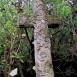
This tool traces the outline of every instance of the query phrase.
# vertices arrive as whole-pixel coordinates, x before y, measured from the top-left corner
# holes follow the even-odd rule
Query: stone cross
[[[33,45],[34,43],[34,48],[35,54],[34,52],[35,58],[35,66],[32,68],[34,69],[36,73],[36,77],[54,77],[53,67],[51,55],[51,49],[50,49],[51,47],[50,40],[48,32],[48,27],[51,28],[54,26],[58,25],[60,24],[60,20],[58,16],[55,17],[48,15],[47,16],[44,10],[45,7],[44,6],[43,0],[34,0],[33,4],[34,8],[33,10],[34,14],[34,16],[28,16],[24,14],[20,13],[18,17],[19,17],[18,19],[19,27],[22,28],[34,28],[34,40]]]

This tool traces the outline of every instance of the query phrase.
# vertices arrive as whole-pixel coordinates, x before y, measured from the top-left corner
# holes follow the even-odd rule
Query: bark
[[[48,33],[48,25],[46,17],[46,12],[45,14],[44,8],[45,8],[42,0],[34,0],[33,3],[34,7],[33,8],[35,17],[34,26],[34,43],[35,57],[35,66],[33,68],[36,72],[36,77],[54,77],[53,67],[51,55],[51,52],[50,47],[51,49],[50,39]]]

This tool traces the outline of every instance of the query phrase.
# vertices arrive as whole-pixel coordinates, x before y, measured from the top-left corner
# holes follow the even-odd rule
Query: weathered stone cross
[[[34,23],[35,23],[35,17],[34,16],[27,16],[28,15],[22,14],[19,16],[19,28],[36,28],[34,27]],[[49,15],[46,16],[46,18],[48,23],[48,28],[53,28],[59,26],[61,24],[61,21],[59,17],[53,17],[53,16]],[[43,53],[46,54],[43,52],[41,55],[43,55]],[[39,77],[39,76],[37,76],[38,74],[37,74],[36,77]],[[42,43],[41,41],[38,41]],[[41,50],[38,48],[38,50]],[[42,20],[42,22],[44,21]],[[49,77],[48,75],[47,77]],[[35,62],[38,63],[38,62]],[[36,36],[36,35],[35,35]],[[40,37],[40,36],[39,36]],[[36,52],[36,51],[35,51]],[[45,55],[44,56],[45,56]],[[40,64],[39,65],[40,65]],[[42,66],[41,66],[42,67]],[[35,69],[35,68],[34,69]],[[40,76],[41,77],[41,76]],[[53,76],[52,76],[53,77]]]
[[[34,52],[35,58],[35,66],[33,68],[36,72],[36,77],[54,77],[53,67],[52,62],[51,56],[51,52],[50,48],[51,48],[50,40],[48,32],[48,27],[51,28],[53,27],[51,26],[55,26],[60,24],[60,19],[57,17],[53,18],[53,16],[47,15],[46,14],[44,10],[44,8],[45,8],[42,0],[32,0],[34,1],[33,3],[34,7],[34,11],[32,12],[34,12],[34,16],[27,16],[24,14],[20,14],[18,19],[19,21],[19,27],[22,28],[34,28],[34,40],[33,45],[34,43],[34,48],[35,54]]]

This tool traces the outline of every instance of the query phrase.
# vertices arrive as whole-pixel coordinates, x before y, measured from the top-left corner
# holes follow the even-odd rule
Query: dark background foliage
[[[18,28],[17,21],[18,12],[17,11],[15,7],[12,3],[14,3],[17,1],[15,0],[0,0],[0,77],[3,77],[5,73],[3,72],[8,72],[13,69],[16,68],[18,68],[18,75],[15,77],[21,77],[21,75],[20,71],[24,72],[22,74],[27,77],[33,76],[33,77],[35,76],[35,72],[32,69],[32,68],[34,64],[34,58],[33,54],[34,48],[32,44],[33,38],[33,29],[27,29],[28,34],[28,38],[26,34],[25,35],[25,30],[23,29]],[[77,63],[77,51],[75,46],[76,42],[76,40],[74,40],[74,36],[73,32],[73,30],[77,34],[77,3],[76,5],[77,0],[44,0],[44,1],[46,5],[46,13],[49,15],[53,16],[53,18],[58,17],[61,19],[61,24],[60,22],[57,27],[57,25],[52,25],[54,26],[50,29],[49,30],[51,42],[51,50],[53,61],[53,66],[55,74],[55,77],[76,77],[77,75],[76,70],[77,72],[77,67],[76,69]],[[23,1],[22,8],[27,15],[33,15],[32,10],[32,1],[30,0],[21,0]],[[71,16],[72,14],[72,20],[70,24],[70,21]],[[72,28],[71,24],[73,23],[74,27],[73,25],[74,30]],[[31,44],[29,41],[30,38]],[[12,64],[10,63],[11,61],[12,63]],[[23,70],[20,70],[21,69]]]

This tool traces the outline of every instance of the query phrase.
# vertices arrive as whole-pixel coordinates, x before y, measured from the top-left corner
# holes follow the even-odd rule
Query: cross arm
[[[19,28],[34,28],[33,23],[35,23],[35,16],[30,16],[23,14],[22,14],[17,17],[19,17],[18,20]],[[59,16],[55,16],[55,17],[50,15],[46,15],[46,18],[48,23],[48,27],[51,28],[59,26],[60,23],[61,25],[61,18],[57,17]]]

